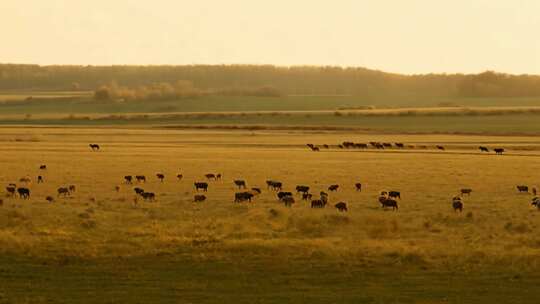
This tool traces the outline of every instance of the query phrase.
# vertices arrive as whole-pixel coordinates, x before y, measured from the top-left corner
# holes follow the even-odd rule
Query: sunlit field
[[[351,132],[184,130],[133,128],[6,128],[0,129],[0,180],[4,186],[13,183],[31,190],[30,199],[25,200],[5,194],[0,209],[0,302],[47,302],[60,296],[67,302],[146,302],[151,301],[196,303],[232,301],[250,303],[314,302],[381,303],[494,303],[539,303],[538,294],[533,292],[540,281],[537,274],[540,269],[540,212],[531,204],[532,194],[518,193],[516,185],[539,186],[540,142],[537,137],[511,136],[405,135],[355,134]],[[341,185],[337,192],[329,192],[329,203],[324,209],[314,209],[295,192],[296,185],[308,185],[315,198],[333,184]],[[344,141],[366,142],[403,142],[408,148],[377,150],[341,149],[336,146]],[[263,191],[250,202],[234,203],[237,179],[245,180],[248,188],[257,187]],[[284,190],[294,192],[295,204],[288,208],[277,199],[276,192],[267,188],[266,180],[282,181]],[[384,210],[378,201],[379,192],[391,190],[400,191],[399,211]],[[463,196],[464,212],[454,212],[451,201],[464,188],[472,188],[472,194]],[[156,200],[150,203],[135,195],[134,186],[156,194]],[[146,175],[147,183],[125,184],[125,175]],[[479,145],[506,149],[505,154],[480,153]],[[57,188],[75,185],[77,190],[67,197],[57,195]],[[196,193],[193,182],[208,182],[208,192]],[[329,144],[330,148],[315,152],[306,147],[307,142],[317,145]],[[209,181],[203,176],[208,173],[222,174],[222,180]],[[342,201],[347,203],[348,212],[339,212],[333,205]],[[207,201],[194,203],[194,194],[205,194]],[[88,143],[98,143],[102,149],[93,153]],[[27,176],[32,180],[28,185],[18,180]],[[156,178],[157,172],[166,175],[162,183]],[[356,191],[354,183],[362,183],[362,191]],[[44,183],[37,183],[37,175],[43,175]],[[208,290],[220,295],[219,299],[211,296]]]

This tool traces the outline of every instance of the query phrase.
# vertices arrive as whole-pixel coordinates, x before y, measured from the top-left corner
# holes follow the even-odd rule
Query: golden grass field
[[[145,302],[149,301],[193,303],[220,302],[211,292],[219,293],[225,299],[248,303],[318,302],[345,303],[491,303],[498,300],[508,303],[537,303],[540,263],[540,212],[530,204],[531,195],[517,193],[516,185],[540,186],[540,141],[537,137],[497,136],[362,134],[345,132],[177,130],[141,128],[30,128],[5,127],[0,130],[0,181],[7,186],[25,176],[32,177],[30,200],[4,197],[0,212],[0,302],[103,302]],[[264,184],[267,179],[283,181],[285,190],[292,191],[297,184],[309,185],[315,194],[333,184],[342,186],[337,193],[330,193],[330,205],[323,209],[313,209],[298,196],[293,208],[284,207]],[[304,144],[337,144],[344,141],[364,142],[383,141],[430,146],[425,150],[415,149],[375,151],[327,149],[312,153]],[[264,192],[251,203],[234,204],[234,179],[245,179],[250,187],[260,187]],[[210,182],[207,202],[193,203],[194,181],[204,181],[205,173],[222,173],[222,181]],[[376,198],[381,190],[398,190],[403,195],[397,212],[382,210]],[[450,201],[462,188],[473,188],[472,195],[464,197],[464,213],[454,213]],[[157,202],[134,201],[133,186],[157,193]],[[122,176],[144,174],[149,182],[141,185],[125,185]],[[481,154],[477,149],[479,145],[507,148],[506,155]],[[56,197],[56,188],[74,184],[78,190],[69,198]],[[332,205],[345,200],[349,208],[348,213],[339,213]],[[88,143],[100,143],[101,152],[91,152]],[[159,183],[155,173],[165,173],[165,182]],[[35,184],[36,175],[43,175],[45,184]],[[363,192],[354,191],[356,181],[363,184]],[[448,148],[443,152],[431,148],[439,144]],[[49,194],[55,197],[54,204],[44,200]],[[185,177],[181,182],[175,178],[179,172]],[[38,170],[41,164],[47,164],[47,171]]]

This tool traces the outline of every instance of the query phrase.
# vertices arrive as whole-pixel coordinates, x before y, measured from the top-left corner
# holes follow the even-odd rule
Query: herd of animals
[[[325,144],[321,145],[307,144],[307,146],[311,151],[318,152],[322,149],[329,149],[333,147],[341,149],[366,149],[371,148],[381,150],[394,148],[399,149],[403,149],[407,148],[412,149],[426,149],[430,148],[426,145],[417,145],[407,144],[396,142],[397,143],[381,142],[357,143],[346,141],[340,144],[332,146]],[[505,148],[492,148],[496,155],[501,155],[505,152]],[[483,146],[479,146],[478,148],[481,152],[490,153],[490,148]],[[438,150],[445,151],[446,149],[443,145],[437,145],[434,147]]]
[[[278,201],[289,207],[296,203],[295,194],[301,196],[301,200],[310,202],[311,208],[325,208],[329,203],[329,193],[338,191],[341,186],[337,184],[329,185],[326,192],[321,190],[316,198],[310,191],[310,187],[306,185],[296,185],[295,192],[283,191],[283,183],[275,180],[266,180],[267,190],[275,192]],[[148,202],[156,201],[156,194],[145,190],[140,187],[147,182],[147,177],[143,175],[127,175],[122,179],[125,185],[138,184],[133,189],[136,203],[139,197]],[[252,202],[253,199],[262,193],[261,188],[253,187],[248,190],[246,180],[234,180],[233,184],[240,190],[234,194],[234,203]],[[207,196],[199,192],[207,193],[210,187],[210,182],[222,181],[222,174],[209,173],[203,176],[207,181],[197,181],[193,183],[195,192],[193,202],[203,202],[207,200]],[[26,186],[21,186],[11,183],[6,187],[6,194],[9,198],[17,196],[21,199],[30,199],[31,189],[27,186],[32,180],[28,177],[19,178],[19,182]],[[377,200],[383,209],[390,208],[396,212],[399,208],[399,202],[401,198],[401,192],[393,190],[394,191],[381,191]],[[463,187],[458,195],[452,198],[452,206],[455,211],[463,211],[464,206],[463,199],[465,195],[470,196],[472,189]],[[531,189],[533,196],[532,205],[540,210],[540,199],[537,195],[537,189],[522,185],[517,185],[518,193],[529,193]],[[57,197],[64,197],[71,196],[77,189],[75,185],[68,185],[57,188]],[[367,144],[361,144],[349,142],[344,142],[341,146],[345,148],[367,148]],[[339,212],[348,212],[347,202],[341,201],[333,205]],[[380,144],[384,150],[391,143],[369,143],[376,148]],[[162,184],[165,179],[165,174],[157,172],[156,177]],[[358,192],[362,192],[362,183],[354,183],[354,189]],[[90,144],[91,151],[100,151],[100,146],[95,144]],[[39,175],[36,179],[38,184],[44,183],[43,175]],[[56,199],[50,195],[45,197],[45,200],[51,203]],[[395,142],[394,147],[405,148],[404,144]],[[176,179],[181,182],[184,178],[182,174],[177,174]],[[480,147],[481,152],[489,152],[488,147]],[[47,170],[47,165],[40,165],[39,169],[43,171]],[[120,191],[121,187],[117,185],[115,188],[116,192]],[[318,148],[313,145],[307,144],[312,149]],[[497,150],[505,149],[495,149],[496,153],[500,154]],[[4,200],[0,200],[1,205]],[[437,146],[443,149],[445,147]]]

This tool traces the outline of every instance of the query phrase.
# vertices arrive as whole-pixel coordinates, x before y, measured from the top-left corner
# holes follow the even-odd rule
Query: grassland
[[[189,130],[134,128],[3,127],[0,131],[0,180],[2,184],[17,182],[20,177],[44,175],[45,184],[30,184],[32,198],[28,201],[5,197],[0,212],[0,303],[81,302],[123,302],[220,303],[224,301],[274,303],[293,302],[336,303],[539,303],[540,238],[538,234],[540,212],[530,206],[531,195],[517,194],[516,184],[539,185],[540,140],[533,136],[499,136],[360,134],[356,132]],[[341,214],[331,207],[315,211],[302,201],[289,208],[283,207],[263,185],[266,179],[280,179],[290,191],[298,184],[308,184],[317,192],[336,182],[343,188],[330,196],[331,203],[343,200],[349,204],[349,213]],[[330,149],[316,153],[308,151],[304,143],[336,144],[346,140],[358,142],[386,141],[429,146],[444,144],[448,150],[363,151]],[[143,174],[150,178],[142,187],[159,195],[155,203],[135,202],[132,187],[122,183],[122,176]],[[244,178],[250,187],[262,187],[264,191],[252,204],[236,204],[232,202],[235,189],[232,179]],[[224,180],[210,183],[207,203],[193,203],[193,182],[210,172],[223,173]],[[401,190],[403,198],[398,212],[383,211],[377,202],[377,193],[384,189]],[[465,211],[461,214],[451,211],[450,200],[463,187],[473,188],[472,196],[465,198]],[[56,188],[73,183],[79,190],[70,198],[56,198]],[[507,155],[480,154],[477,150],[479,143],[492,147],[506,147]],[[103,151],[91,152],[87,146],[91,142],[101,143]],[[362,192],[353,191],[355,181],[365,184]],[[167,176],[162,184],[154,176],[159,171]],[[53,195],[57,200],[52,204],[45,202],[46,195]],[[47,164],[47,172],[38,170],[39,164]],[[184,180],[177,182],[175,175],[184,174]],[[120,184],[120,193],[113,191]]]

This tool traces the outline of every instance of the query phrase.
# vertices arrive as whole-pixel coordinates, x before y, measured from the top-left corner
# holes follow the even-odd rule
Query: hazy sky
[[[540,74],[540,0],[273,0],[28,0],[0,0],[0,62],[51,64],[223,64],[239,63],[293,65],[323,65],[360,66],[394,72],[411,73],[444,72],[477,72],[489,69],[504,72]]]

